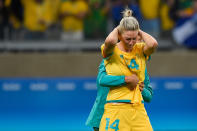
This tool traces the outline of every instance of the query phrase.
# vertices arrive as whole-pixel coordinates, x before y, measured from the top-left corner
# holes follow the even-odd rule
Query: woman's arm
[[[145,73],[144,88],[142,92],[142,95],[145,102],[150,102],[152,99],[153,91],[151,86],[150,83],[149,74],[148,76],[147,68],[145,69]]]
[[[150,85],[146,87],[145,85],[143,92],[142,90],[142,96],[145,102],[151,102],[153,93],[152,88]]]
[[[118,41],[118,27],[116,27],[107,37],[105,40],[105,42],[103,52],[104,58],[105,58],[111,55],[115,46]]]
[[[101,75],[98,75],[98,79],[97,77],[99,85],[103,86],[104,87],[115,87],[125,85],[130,83],[128,82],[132,83],[136,83],[133,81],[135,81],[133,77],[131,76],[132,77],[122,76],[118,76],[106,75],[108,74],[104,71],[99,74]],[[142,96],[145,102],[150,102],[152,100],[152,96],[153,92],[152,87],[150,85],[149,76],[148,79],[145,79],[144,84],[144,88],[142,92]]]
[[[125,76],[117,76],[107,75],[105,67],[104,62],[102,62],[99,67],[99,72],[97,77],[97,81],[99,85],[106,87],[113,87],[120,86],[126,84],[125,81]]]
[[[115,76],[104,74],[102,74],[99,80],[99,84],[102,86],[107,87],[114,87],[121,86],[126,84],[125,81],[125,76]]]
[[[144,46],[144,50],[143,50],[145,55],[149,56],[154,52],[158,45],[158,44],[155,38],[150,35],[147,33],[141,30],[139,30],[140,36],[141,34],[142,40],[147,44]]]
[[[106,73],[105,64],[104,66],[104,61],[102,61],[99,67],[99,72],[97,77],[97,81],[99,85],[106,87],[115,87],[124,85],[129,84],[127,85],[131,88],[135,88],[136,87],[139,80],[137,76],[134,74],[130,76],[117,76],[109,75]]]

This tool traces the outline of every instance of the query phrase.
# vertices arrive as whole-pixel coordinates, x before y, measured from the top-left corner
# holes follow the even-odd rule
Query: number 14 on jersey
[[[118,131],[119,130],[118,125],[119,127],[119,119],[117,119],[110,125],[109,126],[110,118],[106,118],[106,124],[105,131],[108,131],[109,128],[114,129],[114,131]]]

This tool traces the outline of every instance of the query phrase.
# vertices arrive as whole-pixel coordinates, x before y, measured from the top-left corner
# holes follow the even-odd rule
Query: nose
[[[134,45],[136,42],[136,40],[131,40],[129,44],[130,45]]]

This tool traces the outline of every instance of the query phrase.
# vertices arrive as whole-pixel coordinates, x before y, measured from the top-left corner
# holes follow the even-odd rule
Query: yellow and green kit
[[[137,87],[132,90],[126,85],[110,88],[107,98],[107,103],[105,107],[104,113],[100,124],[100,131],[152,131],[152,127],[143,104],[143,99],[138,83]],[[145,43],[136,43],[133,47],[132,51],[128,53],[126,52],[121,51],[117,46],[118,45],[115,46],[113,52],[109,57],[105,58],[104,62],[107,74],[109,75],[120,76],[120,75],[129,76],[133,74],[137,75],[139,79],[139,83],[144,82],[145,78],[145,74],[146,64],[147,57],[144,55],[143,50]],[[104,43],[101,47],[102,53],[103,51],[104,47]]]

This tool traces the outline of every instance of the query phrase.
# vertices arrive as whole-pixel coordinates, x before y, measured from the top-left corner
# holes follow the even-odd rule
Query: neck
[[[121,51],[126,52],[128,53],[132,51],[132,48],[130,48],[126,47],[126,46],[123,42],[119,42],[118,45],[118,47]]]

